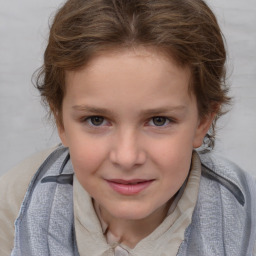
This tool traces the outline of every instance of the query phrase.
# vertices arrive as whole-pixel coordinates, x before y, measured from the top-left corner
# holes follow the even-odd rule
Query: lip
[[[110,187],[115,191],[123,195],[134,195],[139,193],[144,190],[152,184],[154,180],[135,179],[131,180],[113,179],[109,180],[106,180]]]

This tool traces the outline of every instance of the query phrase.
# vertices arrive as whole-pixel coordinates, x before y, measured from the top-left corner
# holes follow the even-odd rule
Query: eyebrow
[[[141,115],[162,115],[177,111],[184,111],[186,108],[186,106],[182,105],[178,105],[180,106],[175,106],[163,107],[151,109],[143,110],[141,113]]]
[[[76,110],[77,111],[93,113],[95,113],[103,115],[113,114],[113,112],[105,108],[96,107],[87,105],[75,105],[71,107],[73,108],[72,109]]]
[[[186,109],[186,106],[182,105],[177,105],[179,106],[173,106],[156,108],[144,110],[141,111],[140,115],[142,116],[146,116],[153,115],[151,116],[158,115],[163,115],[171,112],[178,111],[182,111]],[[100,115],[114,115],[114,112],[105,108],[98,107],[87,105],[75,105],[71,107],[76,111],[85,112]]]

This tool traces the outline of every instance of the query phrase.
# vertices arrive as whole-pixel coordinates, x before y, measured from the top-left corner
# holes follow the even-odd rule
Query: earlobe
[[[206,117],[200,120],[195,134],[193,145],[194,148],[199,148],[202,144],[205,136],[208,131],[209,130],[212,123],[214,119],[215,115],[215,113],[211,113]]]

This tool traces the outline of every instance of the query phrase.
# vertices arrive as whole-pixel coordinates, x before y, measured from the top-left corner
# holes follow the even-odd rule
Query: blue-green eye
[[[164,126],[170,123],[170,120],[169,119],[165,117],[157,116],[158,117],[154,117],[150,120],[149,124],[155,126]]]

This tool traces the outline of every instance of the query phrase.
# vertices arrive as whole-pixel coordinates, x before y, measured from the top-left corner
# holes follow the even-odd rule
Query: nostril
[[[133,151],[129,150],[113,150],[110,154],[110,159],[113,164],[118,165],[124,168],[129,169],[135,166],[141,165],[145,163],[146,158],[146,154],[142,151],[136,150]]]

